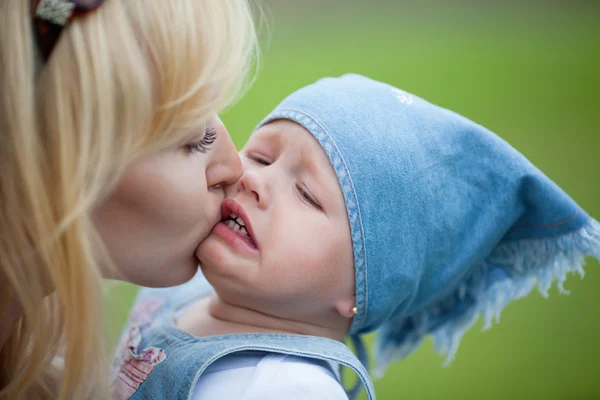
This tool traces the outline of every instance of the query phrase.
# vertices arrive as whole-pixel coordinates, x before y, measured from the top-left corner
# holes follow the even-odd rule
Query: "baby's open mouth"
[[[242,218],[233,213],[230,214],[230,215],[222,220],[223,223],[241,238],[247,243],[254,248],[258,248],[255,242],[251,236],[248,232],[246,225]]]

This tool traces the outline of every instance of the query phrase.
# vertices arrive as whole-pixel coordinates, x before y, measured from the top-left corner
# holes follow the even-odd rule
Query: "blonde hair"
[[[0,399],[31,398],[108,398],[108,371],[103,341],[101,268],[108,262],[90,217],[93,206],[112,190],[131,161],[147,153],[159,151],[181,141],[191,127],[197,127],[238,96],[247,85],[249,73],[255,64],[257,41],[250,6],[246,0],[107,0],[95,11],[67,25],[47,64],[43,65],[32,32],[32,18],[29,0],[0,0],[0,262],[0,315],[6,316],[12,299],[19,300],[22,310],[0,355]],[[62,367],[55,361],[63,357]]]

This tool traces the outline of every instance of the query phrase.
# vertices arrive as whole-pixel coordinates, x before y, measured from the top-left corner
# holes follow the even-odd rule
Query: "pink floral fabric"
[[[133,395],[148,376],[154,367],[159,364],[167,358],[166,353],[162,349],[154,347],[145,348],[139,351],[139,347],[141,340],[141,331],[150,324],[155,316],[162,308],[164,304],[164,300],[157,298],[150,298],[141,302],[136,306],[131,315],[127,332],[122,339],[118,347],[113,365],[113,381],[112,386],[113,394],[113,398],[117,400],[127,400]]]

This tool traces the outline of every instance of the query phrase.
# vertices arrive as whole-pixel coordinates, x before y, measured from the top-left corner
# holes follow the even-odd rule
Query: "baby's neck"
[[[176,324],[178,328],[196,336],[211,336],[227,334],[252,333],[276,333],[310,335],[330,338],[342,342],[345,336],[343,331],[316,324],[298,321],[288,320],[265,314],[249,309],[225,303],[216,294],[201,300],[193,305],[177,319]]]

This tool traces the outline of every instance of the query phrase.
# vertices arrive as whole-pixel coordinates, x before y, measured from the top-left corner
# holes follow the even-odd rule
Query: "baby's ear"
[[[338,313],[345,318],[352,319],[355,315],[355,296],[348,298],[340,299],[336,302],[335,307]]]

